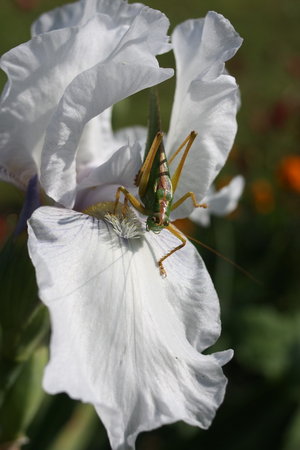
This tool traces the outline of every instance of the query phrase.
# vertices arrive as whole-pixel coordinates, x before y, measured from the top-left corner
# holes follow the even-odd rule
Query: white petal
[[[188,240],[186,246],[182,249],[176,252],[166,260],[164,265],[168,275],[165,281],[167,294],[169,301],[175,309],[180,319],[184,324],[187,338],[192,345],[201,351],[214,344],[220,333],[220,318],[219,301],[210,277],[203,261],[193,245]],[[180,243],[176,237],[166,230],[163,230],[158,236],[153,233],[147,233],[147,238],[156,252],[157,261]]]
[[[192,189],[200,202],[205,196],[210,185],[222,167],[231,148],[236,132],[236,113],[238,105],[238,90],[235,80],[224,71],[224,62],[232,57],[241,44],[242,40],[227,20],[220,15],[210,11],[205,19],[188,21],[178,26],[175,30],[172,37],[177,67],[177,83],[171,121],[166,148],[169,157],[193,129],[198,135],[188,156],[176,195],[176,200]],[[175,217],[187,217],[193,209],[192,202],[186,201],[175,212]]]
[[[1,164],[18,177],[26,182],[37,170],[35,164],[39,167],[39,159],[45,132],[54,108],[57,104],[65,88],[75,76],[106,57],[112,49],[115,39],[119,39],[116,33],[107,33],[106,22],[102,23],[97,16],[82,28],[75,27],[56,31],[42,36],[37,36],[30,41],[17,47],[1,57],[1,68],[7,73],[9,80],[5,93],[1,100],[0,121],[0,141],[1,153],[0,158]],[[108,49],[103,44],[103,39],[90,39],[91,35],[102,34],[107,35]]]
[[[135,143],[134,145],[121,147],[118,151],[116,151],[110,159],[105,163],[96,168],[90,172],[89,176],[85,177],[79,185],[79,189],[82,188],[97,186],[109,184],[129,185],[134,186],[134,180],[141,166],[141,149],[139,144]]]
[[[154,66],[154,60],[141,66],[126,60],[121,62],[113,62],[105,64],[99,64],[77,76],[75,80],[68,86],[54,114],[47,130],[43,151],[41,169],[41,182],[48,195],[56,201],[67,207],[73,207],[76,193],[76,152],[82,131],[87,122],[118,101],[143,89],[157,84],[172,76],[172,71],[168,69],[161,69]]]
[[[47,32],[63,28],[77,25],[81,23],[85,23],[87,20],[80,20],[83,19],[83,10],[84,2],[77,1],[77,2],[61,6],[43,14],[32,24],[31,29],[31,35],[33,36]]]
[[[143,151],[144,151],[146,143],[148,131],[145,127],[139,126],[136,126],[132,127],[128,127],[117,130],[115,134],[115,138],[119,141],[121,145],[131,144],[138,142],[140,145]]]
[[[66,15],[71,21],[68,28],[59,28],[67,25],[65,18],[56,30],[53,22],[49,27],[52,31],[34,36],[30,41],[11,50],[1,57],[1,68],[7,73],[8,81],[1,98],[0,111],[0,177],[4,174],[10,174],[22,184],[26,185],[28,181],[37,171],[40,165],[40,159],[46,128],[54,111],[66,88],[77,75],[91,68],[96,64],[113,58],[124,57],[124,61],[128,61],[128,55],[131,51],[130,39],[134,40],[133,51],[142,65],[147,55],[155,60],[154,53],[160,53],[166,46],[168,21],[164,15],[148,8],[135,7],[119,1],[114,2],[116,8],[108,5],[113,2],[103,1],[93,2],[89,0],[76,5],[68,5]],[[86,13],[86,20],[78,21],[78,13],[82,7],[86,12],[93,3],[97,14]],[[35,31],[39,33],[48,28],[43,19]],[[117,3],[122,14],[118,18]],[[46,17],[56,17],[56,14],[43,17],[47,21]],[[153,45],[150,43],[154,29]]]
[[[231,180],[229,184],[213,194],[207,199],[210,209],[211,213],[216,215],[221,216],[229,214],[236,209],[239,200],[243,192],[245,184],[245,179],[241,176],[236,176]]]
[[[116,149],[120,147],[113,134],[111,122],[112,108],[107,108],[104,112],[90,120],[86,125],[83,130],[78,146],[77,164],[79,172],[87,168],[94,167],[105,161],[113,154]]]
[[[205,227],[208,227],[210,224],[210,209],[209,207],[207,208],[195,208],[189,216],[188,218],[194,222],[198,225]],[[206,201],[206,197],[205,199],[202,201]]]
[[[113,133],[111,122],[111,116],[112,108],[109,108],[101,114],[90,120],[86,125],[81,136],[79,143],[79,148],[77,158],[77,166],[80,178],[82,170],[90,168],[92,166],[94,168],[107,161],[113,156],[116,150],[123,146],[134,145],[132,144],[139,143],[144,152],[147,136],[147,128],[140,126],[128,127],[120,129]],[[125,168],[128,161],[124,165]]]
[[[82,214],[71,211],[47,207],[36,210],[29,222],[29,251],[36,269],[40,295],[50,310],[52,326],[51,357],[45,373],[44,386],[49,393],[66,392],[72,397],[93,403],[107,429],[113,450],[123,450],[133,448],[136,437],[139,432],[179,420],[205,428],[209,426],[217,408],[223,399],[226,381],[220,366],[231,357],[231,353],[204,355],[197,352],[193,345],[201,348],[214,340],[219,331],[217,298],[203,263],[189,244],[181,251],[181,255],[171,255],[165,266],[169,276],[164,280],[160,277],[156,261],[159,253],[164,253],[176,238],[164,232],[159,237],[147,232],[144,239],[126,240],[118,237],[107,224]],[[199,343],[198,332],[204,341]]]
[[[243,192],[245,183],[243,176],[236,176],[231,180],[229,184],[218,191],[209,193],[205,199],[206,204],[207,203],[208,207],[207,209],[199,208],[195,208],[189,218],[194,221],[194,222],[204,226],[209,224],[209,215],[211,214],[219,216],[224,216],[229,214],[236,209],[239,200]],[[208,215],[208,221],[206,220]]]
[[[171,49],[166,34],[169,26],[169,22],[165,15],[159,11],[138,3],[130,4],[122,0],[89,0],[82,0],[79,2],[65,5],[44,14],[33,24],[31,29],[32,35],[40,34],[66,27],[70,27],[79,25],[83,25],[87,22],[94,16],[99,13],[104,14],[112,18],[115,25],[118,26],[126,25],[139,15],[143,16],[147,22],[151,27],[153,31],[153,35],[149,36],[149,44],[155,54],[165,53]]]
[[[140,126],[128,127],[120,129],[113,133],[111,119],[112,108],[108,108],[102,113],[89,121],[84,128],[78,145],[77,164],[79,174],[81,177],[81,170],[94,168],[109,160],[120,147],[139,143],[144,153],[147,136],[147,128]],[[123,165],[125,166],[128,161]]]

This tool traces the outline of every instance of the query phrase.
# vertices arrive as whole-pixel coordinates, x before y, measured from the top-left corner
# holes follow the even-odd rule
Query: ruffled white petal
[[[66,27],[70,27],[79,25],[83,25],[91,19],[95,15],[100,13],[111,17],[115,26],[128,25],[137,15],[143,15],[153,30],[153,35],[149,36],[149,44],[155,54],[159,54],[169,51],[171,47],[168,38],[166,34],[169,26],[169,22],[166,16],[159,11],[149,8],[143,4],[137,3],[129,4],[125,1],[121,0],[82,0],[75,3],[65,5],[55,9],[40,16],[38,20],[34,22],[31,29],[32,35],[40,34]]]
[[[209,208],[195,208],[189,218],[199,225],[207,226],[210,222],[210,214],[218,216],[224,216],[229,214],[236,209],[237,205],[242,194],[244,189],[245,182],[243,176],[237,176],[232,179],[228,185],[216,192],[212,187],[207,196],[204,200],[207,204]]]
[[[68,86],[48,127],[43,150],[41,166],[41,183],[49,196],[66,207],[73,207],[75,201],[77,180],[76,165],[76,152],[82,131],[87,122],[118,101],[143,89],[157,84],[172,76],[172,71],[168,69],[161,69],[153,65],[128,63],[125,58],[124,61],[99,64],[77,76],[75,80]]]
[[[169,157],[193,129],[198,135],[187,158],[182,176],[176,194],[176,200],[190,190],[195,192],[198,200],[202,201],[214,179],[222,167],[231,148],[236,132],[236,114],[238,106],[238,90],[235,80],[224,71],[224,62],[232,57],[241,44],[242,40],[227,20],[223,16],[210,11],[204,19],[190,20],[178,26],[175,30],[172,37],[177,69],[177,83],[171,121],[166,148]],[[176,218],[189,216],[193,208],[192,202],[186,201],[174,213]],[[176,160],[172,165],[176,166]]]
[[[85,215],[71,211],[47,207],[36,210],[29,222],[29,252],[36,269],[40,295],[50,310],[52,325],[51,358],[46,370],[44,385],[49,393],[66,392],[72,397],[93,403],[107,429],[113,450],[132,449],[138,432],[179,420],[202,427],[207,428],[223,398],[226,382],[220,365],[232,357],[231,352],[203,355],[196,350],[195,345],[200,349],[214,342],[219,333],[219,314],[217,297],[204,265],[193,246],[189,244],[181,251],[167,259],[165,266],[168,274],[166,280],[160,277],[156,259],[178,240],[165,230],[158,236],[147,232],[142,239],[127,240],[118,237],[109,225]]]
[[[67,27],[75,26],[81,23],[85,23],[87,20],[83,20],[83,14],[84,2],[78,1],[73,3],[67,4],[60,7],[54,9],[41,15],[31,26],[31,35],[33,36],[55,30]]]
[[[155,60],[154,54],[166,50],[168,20],[162,13],[143,7],[134,7],[124,2],[93,1],[89,0],[67,6],[68,11],[61,23],[49,25],[51,31],[36,35],[28,42],[19,46],[2,56],[1,67],[7,74],[8,80],[1,99],[0,110],[0,174],[9,174],[21,184],[27,184],[28,180],[40,169],[40,156],[47,126],[67,86],[78,76],[96,65],[121,58],[124,63],[129,63],[128,55],[133,51],[141,64]],[[36,26],[35,34],[46,30],[45,20],[53,18],[50,13],[40,23],[40,29]],[[117,8],[108,5],[112,3],[119,4],[119,9],[124,12],[118,20]],[[81,7],[86,19],[77,20]],[[76,115],[79,104],[71,114]],[[71,22],[68,26],[66,16]],[[130,42],[134,42],[132,50]],[[96,86],[100,90],[106,88]],[[99,113],[104,110],[99,107]],[[151,40],[154,32],[153,44]],[[114,15],[108,16],[111,11]]]

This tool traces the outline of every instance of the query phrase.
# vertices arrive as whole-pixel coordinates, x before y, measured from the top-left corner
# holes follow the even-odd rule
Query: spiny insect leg
[[[194,192],[188,192],[184,195],[172,205],[171,209],[172,211],[182,204],[187,198],[191,198],[193,203],[194,208],[195,207],[198,207],[207,208],[207,204],[205,203],[197,203],[196,197]]]
[[[122,192],[124,196],[124,206],[122,210],[122,212],[125,216],[128,205],[128,200],[134,208],[140,212],[145,215],[149,215],[149,211],[144,208],[140,201],[123,186],[121,186],[117,189],[116,194],[116,198],[114,206],[114,214],[116,214],[117,207],[120,200],[121,191]]]
[[[166,229],[178,238],[182,243],[173,249],[164,256],[158,261],[159,271],[160,269],[160,275],[165,278],[167,275],[166,271],[163,265],[163,261],[170,256],[185,246],[186,242],[186,240],[180,232],[171,224],[169,224],[166,228]]]
[[[193,130],[190,134],[184,141],[171,157],[169,160],[169,164],[171,164],[179,152],[185,147],[185,149],[176,169],[172,177],[173,194],[175,192],[179,181],[184,164],[189,151],[197,135],[198,134],[194,131]]]
[[[195,131],[192,131],[186,138],[178,148],[168,159],[168,160],[169,165],[171,165],[175,158],[178,154],[185,146],[189,141],[191,138],[192,133],[196,138],[197,134]]]

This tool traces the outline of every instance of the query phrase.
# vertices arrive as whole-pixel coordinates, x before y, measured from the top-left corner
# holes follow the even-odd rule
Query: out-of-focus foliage
[[[38,411],[44,395],[41,384],[43,371],[48,355],[47,349],[44,347],[35,352],[24,364],[19,366],[18,374],[14,383],[8,388],[4,401],[1,405],[0,416],[1,429],[0,434],[1,442],[12,442],[19,439],[26,441],[25,432]]]
[[[235,359],[225,368],[229,381],[226,398],[211,428],[205,432],[179,423],[139,436],[137,448],[141,450],[219,449],[228,450],[300,450],[300,285],[299,278],[300,256],[300,143],[300,59],[299,55],[300,41],[299,31],[300,3],[294,0],[282,2],[254,0],[187,0],[183,2],[150,0],[148,6],[164,10],[173,25],[191,17],[203,17],[208,10],[215,10],[227,17],[245,40],[243,46],[228,68],[235,76],[240,84],[242,104],[238,119],[239,130],[229,162],[216,182],[220,186],[237,173],[242,174],[246,180],[246,189],[237,211],[228,218],[214,218],[210,229],[197,229],[189,224],[187,232],[234,260],[259,280],[260,285],[238,272],[235,268],[199,246],[220,295],[223,318],[223,335],[216,347],[220,349],[230,346],[235,350]],[[90,407],[79,406],[62,394],[53,398],[47,396],[27,431],[30,440],[25,449],[76,450],[110,449],[104,431]],[[0,16],[0,49],[1,53],[29,38],[30,24],[41,12],[63,3],[56,0],[2,0]],[[0,183],[0,238],[2,246],[13,230],[23,202],[23,196],[16,188]],[[147,118],[147,93],[141,93],[120,103],[114,110],[114,122],[116,127],[140,123],[145,126]],[[160,91],[163,126],[167,130],[174,84],[173,80],[161,86]],[[20,360],[16,345],[2,334],[2,355],[11,356],[14,363]],[[29,264],[25,254],[18,250],[18,270],[21,286],[26,286],[25,279]],[[43,314],[41,310],[32,311],[28,305],[29,310],[23,311],[29,326],[33,326],[35,314]],[[174,64],[171,54],[161,57],[161,64],[168,67]],[[2,279],[0,286],[1,300],[8,285],[7,276]],[[24,299],[27,291],[14,287],[17,296]],[[17,332],[29,332],[25,322]],[[16,372],[16,377],[29,370],[22,366],[22,370]],[[33,398],[31,407],[33,411],[38,402]],[[29,349],[26,357],[34,353],[35,349]],[[0,82],[3,87],[5,76],[1,75]]]

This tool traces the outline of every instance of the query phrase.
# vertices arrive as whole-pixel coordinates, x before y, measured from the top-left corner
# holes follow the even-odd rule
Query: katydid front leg
[[[159,269],[160,271],[160,275],[165,278],[167,275],[166,271],[163,265],[163,261],[164,261],[170,256],[182,248],[186,245],[186,240],[178,230],[171,224],[170,224],[165,228],[179,239],[182,243],[173,249],[161,258],[158,262]]]
[[[128,200],[134,208],[144,215],[148,215],[149,211],[145,209],[145,208],[140,201],[123,186],[121,186],[117,189],[116,194],[116,198],[114,208],[114,214],[116,214],[117,207],[120,200],[121,191],[123,194],[125,199],[124,201],[124,205],[125,211],[122,211],[123,214],[126,214],[127,204],[128,206]]]

